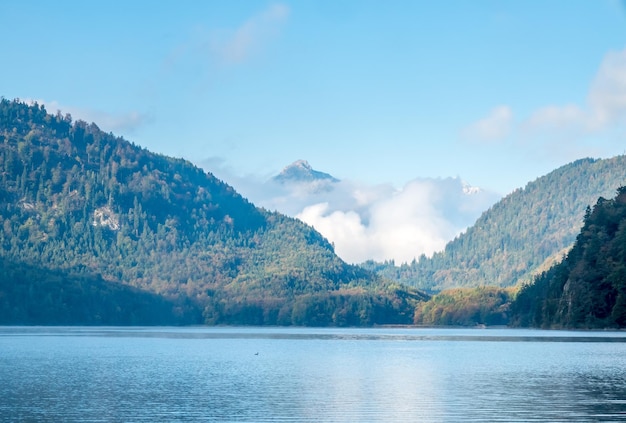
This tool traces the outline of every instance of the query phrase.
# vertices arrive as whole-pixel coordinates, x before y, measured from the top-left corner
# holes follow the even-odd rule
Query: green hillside
[[[609,200],[600,198],[592,210],[588,208],[584,225],[579,234],[573,247],[564,260],[537,278],[535,282],[524,286],[511,306],[512,315],[511,323],[520,326],[582,328],[626,327],[626,187],[621,187],[616,198]]]
[[[453,288],[444,290],[432,297],[429,301],[421,302],[415,310],[414,323],[418,325],[437,326],[448,326],[507,325],[509,321],[509,306],[514,292],[514,288],[482,287],[472,288]]]
[[[396,266],[392,263],[364,262],[363,267],[391,279],[422,289],[436,291],[453,287],[466,287],[487,285],[505,287],[532,280],[534,274],[546,269],[552,264],[559,261],[573,243],[582,225],[586,206],[594,204],[599,196],[612,197],[618,187],[626,184],[626,155],[603,160],[583,159],[564,166],[532,182],[508,195],[488,210],[465,232],[447,244],[444,251],[435,254],[429,258],[423,256],[411,263]]]
[[[125,313],[129,306],[153,302],[165,323],[209,323],[333,325],[367,325],[377,323],[410,323],[415,304],[424,294],[389,283],[363,269],[343,263],[334,253],[333,248],[317,231],[299,221],[255,207],[226,184],[188,162],[155,154],[82,121],[73,122],[69,115],[49,114],[43,106],[2,99],[0,106],[0,260],[5,271],[0,283],[0,323],[97,323],[98,319],[117,324],[150,324],[156,321],[150,312]],[[96,301],[100,297],[103,304],[93,304],[94,313],[83,310],[83,301]],[[115,319],[101,314],[112,307],[120,310]],[[32,309],[39,307],[46,311],[38,318],[32,317]],[[18,277],[22,268],[30,275],[27,280]],[[71,301],[63,300],[69,290],[73,292]]]

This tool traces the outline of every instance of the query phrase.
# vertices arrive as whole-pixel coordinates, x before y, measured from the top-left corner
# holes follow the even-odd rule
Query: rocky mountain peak
[[[311,166],[308,161],[300,159],[287,166],[276,176],[273,179],[278,182],[283,183],[294,183],[322,181],[334,182],[338,182],[340,181],[329,174],[315,170]]]

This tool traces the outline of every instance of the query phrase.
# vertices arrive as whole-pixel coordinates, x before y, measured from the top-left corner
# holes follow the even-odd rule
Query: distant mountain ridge
[[[73,122],[70,115],[49,114],[42,105],[0,100],[0,259],[5,272],[0,274],[0,324],[263,324],[336,326],[410,322],[415,302],[426,298],[421,292],[392,284],[360,268],[346,264],[334,254],[333,246],[311,227],[295,219],[255,207],[230,186],[184,160],[154,154],[83,121]]]
[[[446,245],[444,250],[429,257],[422,256],[418,260],[398,266],[391,263],[366,262],[362,266],[386,277],[422,289],[437,291],[447,288],[488,285],[506,287],[525,281],[530,281],[535,273],[545,270],[553,263],[561,258],[572,245],[582,224],[586,207],[595,203],[598,197],[612,197],[618,188],[626,183],[626,156],[619,156],[608,159],[582,159],[563,166],[511,193],[482,214],[473,226]]]

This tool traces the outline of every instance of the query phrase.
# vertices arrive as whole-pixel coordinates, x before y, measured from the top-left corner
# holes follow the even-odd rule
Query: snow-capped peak
[[[467,195],[473,195],[478,194],[482,192],[482,189],[479,187],[473,186],[468,183],[464,181],[462,181],[462,185],[463,193]]]

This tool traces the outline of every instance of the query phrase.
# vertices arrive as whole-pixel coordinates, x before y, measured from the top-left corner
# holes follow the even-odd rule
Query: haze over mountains
[[[348,262],[357,263],[388,278],[422,289],[437,291],[442,289],[460,286],[492,285],[505,287],[531,281],[534,275],[558,261],[572,244],[581,225],[585,207],[595,202],[599,196],[610,198],[620,186],[626,183],[626,155],[607,159],[581,159],[558,168],[500,199],[498,195],[469,185],[458,178],[435,179],[423,178],[415,179],[399,190],[387,185],[360,186],[351,181],[341,181],[326,173],[316,171],[304,159],[295,162],[248,194],[265,207],[278,210],[312,225],[334,244],[337,254]]]
[[[342,181],[326,173],[314,170],[308,162],[300,160],[288,166],[278,175],[271,178],[247,194],[258,204],[298,218],[314,227],[334,244],[336,253],[348,262],[357,263],[388,278],[422,289],[436,291],[457,286],[478,286],[482,285],[511,286],[532,280],[534,274],[543,270],[559,260],[571,245],[581,225],[585,207],[594,203],[599,196],[610,198],[620,186],[626,183],[626,155],[608,159],[582,159],[560,167],[500,199],[498,195],[469,185],[458,178],[435,179],[423,178],[415,179],[399,190],[389,185],[363,186],[350,181]]]
[[[416,178],[399,189],[390,184],[368,185],[350,180],[340,180],[327,173],[315,169],[305,160],[298,160],[284,168],[282,172],[260,181],[255,178],[238,178],[214,162],[199,163],[206,169],[229,181],[243,196],[260,206],[298,218],[314,227],[335,245],[335,250],[340,257],[350,263],[360,263],[372,259],[378,261],[393,260],[399,263],[409,262],[423,254],[430,255],[443,249],[448,242],[476,221],[480,214],[502,197],[498,194],[474,187],[459,178]]]

